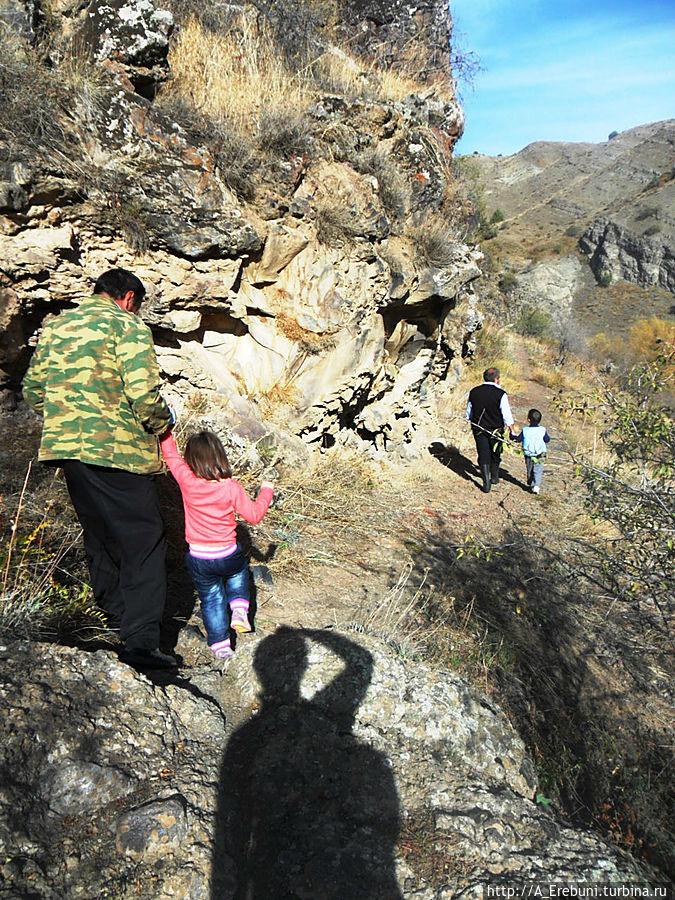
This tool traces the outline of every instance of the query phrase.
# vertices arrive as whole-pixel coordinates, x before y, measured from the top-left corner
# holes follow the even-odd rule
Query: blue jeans
[[[189,552],[186,556],[186,564],[194,582],[200,600],[202,616],[206,630],[209,646],[230,638],[230,602],[239,601],[238,605],[248,609],[249,601],[249,576],[246,558],[238,546],[236,551],[231,555],[214,559],[203,559],[193,556]]]

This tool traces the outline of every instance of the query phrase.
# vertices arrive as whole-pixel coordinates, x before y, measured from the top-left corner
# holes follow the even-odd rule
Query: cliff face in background
[[[386,101],[365,90],[358,96],[316,91],[294,132],[283,121],[276,146],[252,145],[250,172],[241,172],[243,147],[232,149],[226,125],[216,134],[199,115],[166,100],[171,42],[179,32],[171,11],[141,0],[106,5],[57,3],[50,11],[49,62],[43,82],[26,89],[47,88],[76,51],[86,57],[88,83],[49,110],[50,121],[37,123],[27,141],[6,126],[0,134],[0,376],[6,399],[17,391],[44,318],[80,300],[100,272],[117,265],[132,269],[146,284],[149,296],[141,314],[155,332],[160,367],[179,409],[198,389],[216,399],[226,421],[259,438],[274,420],[287,435],[326,447],[338,442],[415,457],[433,429],[437,397],[455,380],[480,322],[470,285],[479,276],[479,254],[459,241],[448,214],[448,158],[464,122],[446,67],[450,20],[440,4],[380,12],[366,4],[352,4],[345,15],[375,57],[397,60],[416,32],[418,50],[436,46],[434,70],[425,73],[418,93]],[[13,42],[17,80],[25,54],[47,14],[40,4],[3,0],[0,21]],[[333,54],[319,24],[310,34],[313,46]],[[363,79],[380,78],[364,57]]]
[[[483,245],[496,259],[495,275],[498,280],[505,271],[512,274],[507,291],[512,302],[543,307],[549,312],[559,329],[585,327],[591,332],[612,327],[612,318],[626,326],[640,316],[667,315],[675,288],[675,119],[632,128],[600,144],[536,142],[509,157],[470,156],[461,160],[477,179],[488,219],[498,210],[504,218],[495,228],[495,237]],[[614,314],[607,316],[607,298],[593,293],[595,285],[617,284],[625,280],[645,289],[641,308],[621,308],[615,298]]]

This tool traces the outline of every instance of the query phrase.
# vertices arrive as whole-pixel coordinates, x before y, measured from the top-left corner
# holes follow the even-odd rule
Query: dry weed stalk
[[[5,568],[3,575],[2,592],[4,598],[6,594],[9,573],[13,552],[15,542],[19,524],[22,507],[28,482],[32,468],[32,459],[29,463],[20,495],[16,514],[12,524],[11,533]]]

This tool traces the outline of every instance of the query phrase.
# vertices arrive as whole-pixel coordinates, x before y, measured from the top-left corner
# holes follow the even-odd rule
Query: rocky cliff
[[[247,434],[259,437],[274,418],[287,434],[323,446],[346,441],[366,449],[416,454],[425,425],[433,425],[435,396],[454,381],[480,322],[470,284],[479,274],[479,254],[458,241],[446,161],[464,122],[441,51],[434,71],[422,72],[419,92],[388,100],[378,86],[381,76],[366,57],[347,60],[356,91],[338,94],[313,81],[298,109],[261,109],[248,131],[179,95],[171,66],[173,47],[196,27],[194,13],[157,7],[145,0],[106,5],[58,3],[49,13],[37,3],[3,0],[6,63],[5,110],[17,124],[0,128],[0,369],[4,391],[16,392],[44,318],[78,301],[101,271],[118,264],[137,272],[149,289],[143,314],[155,333],[160,366],[174,401],[182,410],[198,390],[216,400],[229,424],[249,423]],[[348,14],[380,35],[370,46],[389,49],[386,61],[392,67],[417,32],[417,48],[447,45],[451,22],[437,7],[420,7],[418,16],[391,9],[383,22],[366,6],[353,5]],[[217,21],[198,24],[202,44],[214,28],[236,36],[264,14],[254,8],[228,8]],[[313,52],[337,54],[322,19],[302,21]],[[266,36],[275,39],[275,10],[270,8]],[[35,115],[40,92],[45,99],[44,115]]]

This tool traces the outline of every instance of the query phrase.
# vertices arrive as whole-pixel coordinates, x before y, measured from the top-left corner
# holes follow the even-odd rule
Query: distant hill
[[[671,241],[675,236],[675,119],[640,126],[620,133],[604,143],[534,142],[512,156],[494,157],[475,154],[470,158],[475,165],[483,182],[488,213],[501,209],[511,227],[517,226],[525,231],[542,230],[550,234],[563,233],[570,225],[586,226],[599,216],[605,216],[643,236],[656,223],[660,228],[660,236]]]
[[[609,329],[612,333],[625,331],[638,318],[670,315],[675,289],[675,119],[640,126],[617,134],[603,143],[534,142],[515,155],[494,157],[477,154],[460,158],[460,166],[476,186],[476,195],[486,221],[496,221],[495,235],[483,241],[488,273],[481,290],[485,304],[514,315],[525,305],[544,306],[560,330],[571,323],[586,336]]]

